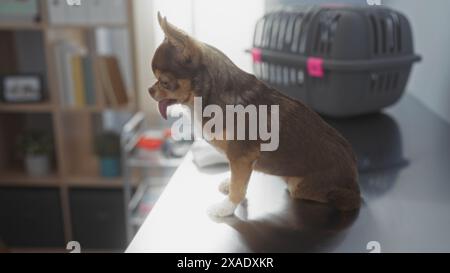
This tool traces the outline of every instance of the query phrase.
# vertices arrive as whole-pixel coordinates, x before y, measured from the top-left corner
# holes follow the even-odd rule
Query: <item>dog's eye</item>
[[[170,85],[169,86],[169,82],[165,81],[160,81],[160,84],[163,88],[168,89],[169,89]]]

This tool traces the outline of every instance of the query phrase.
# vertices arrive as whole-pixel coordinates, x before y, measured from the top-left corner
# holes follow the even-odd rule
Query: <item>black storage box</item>
[[[253,56],[255,75],[272,86],[302,101],[321,114],[336,117],[348,117],[377,111],[396,102],[403,94],[413,63],[420,60],[420,56],[414,54],[412,35],[410,25],[406,17],[400,13],[383,7],[343,6],[315,6],[313,7],[283,10],[267,14],[257,22],[254,39],[254,46],[251,52]]]

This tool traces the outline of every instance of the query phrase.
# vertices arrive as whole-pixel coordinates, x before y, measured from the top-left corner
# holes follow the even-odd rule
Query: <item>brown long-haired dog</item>
[[[228,195],[226,199],[212,208],[211,213],[215,216],[225,216],[232,215],[235,209],[245,197],[248,183],[253,170],[282,177],[287,183],[289,192],[293,198],[305,199],[330,204],[340,210],[354,210],[359,208],[361,202],[355,156],[349,144],[338,132],[323,121],[320,117],[301,102],[289,97],[259,81],[256,77],[241,70],[226,56],[215,48],[196,40],[172,25],[158,13],[159,24],[167,37],[156,51],[152,63],[152,69],[157,79],[157,83],[149,89],[150,94],[159,104],[159,110],[165,119],[167,107],[173,104],[183,104],[193,108],[194,104],[194,97],[201,97],[204,105],[219,105],[224,111],[226,105],[279,105],[279,145],[276,151],[261,151],[260,147],[262,140],[224,140],[214,139],[209,143],[225,153],[229,161],[231,172],[231,178],[220,185],[220,190]],[[201,118],[202,123],[206,122],[206,118]]]

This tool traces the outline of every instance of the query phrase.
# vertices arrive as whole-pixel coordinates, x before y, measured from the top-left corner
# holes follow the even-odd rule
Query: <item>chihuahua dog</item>
[[[341,211],[351,211],[360,208],[361,201],[355,156],[349,143],[334,129],[323,121],[321,117],[301,102],[290,97],[258,80],[255,76],[245,72],[239,68],[223,53],[217,49],[193,38],[171,24],[158,13],[158,21],[165,35],[165,39],[155,52],[152,62],[152,69],[157,81],[149,90],[151,97],[158,102],[161,115],[167,119],[167,107],[174,104],[183,104],[193,109],[194,97],[201,97],[203,106],[218,105],[224,109],[228,105],[279,105],[279,145],[276,151],[260,151],[261,140],[228,140],[214,139],[208,142],[226,155],[231,171],[231,177],[220,185],[219,190],[228,195],[225,199],[211,208],[210,212],[213,216],[222,217],[234,214],[235,209],[245,198],[252,171],[257,171],[281,177],[287,184],[287,188],[292,198],[296,198],[329,204]],[[200,117],[204,125],[207,119]]]

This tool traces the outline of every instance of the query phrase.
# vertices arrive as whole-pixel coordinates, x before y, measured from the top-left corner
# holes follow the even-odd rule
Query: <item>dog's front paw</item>
[[[213,205],[208,209],[208,213],[212,216],[217,217],[225,217],[233,215],[237,205],[232,202],[228,197],[221,202]]]
[[[219,188],[218,188],[220,192],[226,195],[228,195],[229,191],[230,183],[230,179],[228,178],[226,179],[222,182],[220,183]]]

